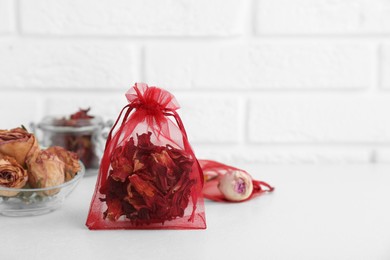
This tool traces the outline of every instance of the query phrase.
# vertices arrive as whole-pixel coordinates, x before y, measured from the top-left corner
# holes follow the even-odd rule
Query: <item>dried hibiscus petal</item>
[[[106,212],[104,214],[106,219],[107,218],[113,221],[117,220],[123,213],[121,201],[118,199],[115,199],[107,201],[108,208]]]
[[[189,175],[194,161],[185,151],[174,148],[171,146],[156,146],[151,141],[151,131],[137,136],[138,142],[136,146],[132,138],[122,146],[115,149],[111,157],[111,170],[109,175],[107,184],[100,192],[106,196],[102,199],[107,203],[107,208],[104,217],[114,221],[123,215],[139,224],[143,223],[162,222],[183,216],[185,208],[188,206],[191,189],[195,182],[191,180]],[[133,158],[127,156],[132,154]]]
[[[51,140],[53,145],[57,145],[62,147],[69,151],[75,152],[80,159],[84,164],[87,169],[93,168],[97,167],[98,157],[96,153],[96,146],[94,138],[95,138],[93,130],[84,131],[80,133],[76,131],[70,130],[65,132],[56,132],[52,134]],[[64,127],[71,127],[76,130],[81,127],[91,126],[95,123],[91,120],[96,117],[89,115],[90,108],[86,109],[81,109],[77,112],[71,115],[67,118],[65,117],[57,119],[53,122],[55,126]]]

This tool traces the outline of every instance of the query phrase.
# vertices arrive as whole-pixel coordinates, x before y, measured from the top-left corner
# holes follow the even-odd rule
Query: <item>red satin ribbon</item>
[[[223,175],[230,171],[240,171],[250,175],[245,171],[225,164],[210,160],[199,160],[199,163],[203,171],[203,174],[205,178],[205,181],[203,189],[203,194],[204,198],[205,198],[219,202],[232,202],[225,198],[223,194],[219,191],[218,186],[220,180]],[[248,198],[242,201],[247,201],[264,193],[273,191],[274,187],[265,182],[257,180],[252,179],[253,189],[252,194]]]

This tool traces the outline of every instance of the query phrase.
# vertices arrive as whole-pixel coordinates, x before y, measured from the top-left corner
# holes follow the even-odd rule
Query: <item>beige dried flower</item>
[[[0,186],[8,188],[21,188],[26,185],[27,179],[27,172],[23,168],[14,158],[3,155],[0,154]],[[17,195],[19,191],[0,191],[0,196],[12,197]]]

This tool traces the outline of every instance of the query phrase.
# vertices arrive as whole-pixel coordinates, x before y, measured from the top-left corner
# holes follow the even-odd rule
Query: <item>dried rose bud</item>
[[[227,200],[234,201],[241,201],[245,200],[251,196],[253,189],[252,179],[249,175],[244,172],[237,170],[233,170],[235,171],[230,171],[223,175],[220,180],[218,187],[220,191],[224,196]]]
[[[0,154],[0,186],[8,188],[22,188],[26,183],[28,178],[27,173],[19,163],[13,158],[6,156]],[[0,191],[0,196],[12,197],[19,193],[16,191]]]
[[[65,177],[65,163],[56,155],[46,150],[42,150],[35,153],[27,159],[28,172],[28,176],[29,184],[34,188],[44,188],[56,186],[60,185],[64,183]],[[59,190],[44,191],[45,195],[53,195],[59,192]]]
[[[62,160],[65,164],[65,181],[68,181],[74,178],[78,171],[79,172],[81,168],[79,162],[77,154],[73,152],[68,151],[63,148],[59,146],[54,146],[47,148],[46,151],[55,155]]]
[[[40,150],[38,144],[34,135],[28,132],[22,128],[17,128],[9,130],[0,130],[0,153],[14,158],[21,166],[25,166],[26,157],[27,157],[36,150]]]

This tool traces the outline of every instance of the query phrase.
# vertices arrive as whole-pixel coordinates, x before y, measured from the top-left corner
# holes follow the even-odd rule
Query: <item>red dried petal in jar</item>
[[[87,109],[81,109],[77,112],[71,115],[70,114],[70,119],[76,120],[79,119],[90,119],[95,117],[87,114],[90,110],[90,108]]]

